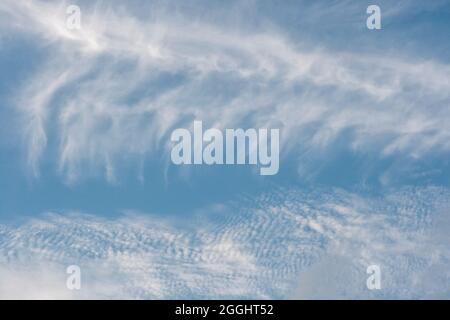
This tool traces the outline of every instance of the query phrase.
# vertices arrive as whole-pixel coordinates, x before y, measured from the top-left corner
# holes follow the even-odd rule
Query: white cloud
[[[337,190],[316,190],[306,191],[281,189],[240,203],[240,208],[223,205],[217,214],[219,218],[211,219],[213,212],[201,213],[193,217],[179,217],[177,221],[139,214],[129,214],[119,218],[99,218],[78,214],[65,215],[55,214],[47,215],[15,227],[0,224],[0,282],[5,289],[0,291],[0,297],[43,298],[249,298],[434,298],[448,298],[449,262],[448,234],[449,190],[436,188],[401,189],[383,197],[369,197]],[[60,286],[65,285],[65,268],[74,263],[82,268],[82,290],[67,292]],[[382,271],[382,291],[372,292],[365,288],[367,265],[379,264]]]
[[[83,4],[83,29],[72,33],[65,29],[65,5],[54,2],[26,1],[21,2],[6,0],[0,6],[0,10],[11,24],[3,27],[3,31],[36,36],[36,46],[46,46],[50,57],[30,80],[17,101],[18,108],[25,114],[24,123],[31,168],[38,173],[39,163],[51,139],[57,146],[59,168],[68,181],[76,181],[81,175],[100,170],[110,182],[116,181],[115,169],[125,154],[142,160],[146,154],[155,155],[167,147],[169,131],[175,126],[188,125],[194,117],[219,127],[254,126],[281,126],[284,155],[314,150],[327,150],[344,131],[351,130],[355,133],[347,144],[357,152],[376,147],[382,156],[398,153],[417,158],[425,157],[431,152],[449,152],[450,145],[448,101],[450,89],[450,65],[404,56],[397,57],[327,51],[309,43],[295,43],[280,30],[259,28],[251,32],[242,21],[242,30],[230,28],[220,20],[197,17],[191,20],[180,7],[175,16],[159,3],[153,4],[150,17],[140,18],[116,3],[105,6]]]

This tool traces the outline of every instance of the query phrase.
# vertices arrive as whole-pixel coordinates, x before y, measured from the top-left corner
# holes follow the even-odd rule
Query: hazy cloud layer
[[[63,215],[51,214],[34,219],[16,227],[0,225],[0,297],[39,298],[380,298],[446,298],[448,294],[450,252],[448,246],[448,217],[450,195],[447,190],[435,188],[405,189],[380,197],[365,197],[339,190],[283,190],[244,200],[245,206],[239,209],[232,204],[210,208],[192,218],[181,218],[177,221],[131,213],[121,218],[100,218],[78,214]],[[65,290],[65,267],[77,263],[82,269],[82,291]],[[366,267],[373,264],[379,265],[382,272],[382,290],[370,292],[366,287]]]

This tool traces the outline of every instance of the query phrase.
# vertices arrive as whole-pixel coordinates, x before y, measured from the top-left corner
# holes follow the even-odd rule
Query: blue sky
[[[450,170],[450,108],[450,1],[320,1],[205,1],[71,1],[3,1],[0,5],[0,272],[0,297],[20,296],[20,287],[30,286],[29,297],[93,298],[409,298],[448,297],[450,251],[448,239]],[[209,128],[280,128],[280,172],[274,176],[260,176],[255,166],[174,166],[170,161],[170,132],[179,127],[190,128],[194,120],[201,120]],[[65,265],[79,264],[88,280],[80,293],[65,289]],[[382,290],[375,292],[364,290],[366,266],[379,263],[386,278]],[[70,3],[81,6],[82,29],[67,30],[65,10]],[[366,29],[367,5],[376,4],[381,7],[382,30]],[[37,275],[47,283],[34,282]],[[325,284],[323,274],[331,275]]]

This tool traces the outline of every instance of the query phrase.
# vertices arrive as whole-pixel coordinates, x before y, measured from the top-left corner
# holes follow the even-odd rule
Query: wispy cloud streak
[[[83,172],[82,168],[99,169],[110,182],[115,181],[115,171],[124,153],[141,159],[147,154],[153,155],[167,147],[169,131],[176,126],[189,124],[194,117],[218,127],[237,126],[281,126],[284,156],[327,150],[344,132],[353,132],[346,146],[355,152],[364,152],[374,148],[383,156],[401,154],[413,158],[424,158],[430,153],[447,154],[450,148],[449,116],[450,66],[436,61],[428,61],[412,56],[385,56],[346,52],[331,52],[312,43],[293,41],[278,28],[272,27],[253,29],[241,21],[235,28],[230,28],[220,20],[216,22],[199,17],[189,20],[189,10],[180,8],[174,19],[163,5],[154,2],[150,17],[143,18],[120,6],[90,5],[83,12],[83,27],[79,32],[65,29],[65,5],[51,2],[19,1],[2,1],[0,11],[11,25],[2,24],[3,32],[14,32],[36,36],[36,46],[47,46],[50,56],[48,61],[42,61],[42,69],[33,75],[17,100],[17,106],[24,114],[24,130],[29,146],[29,163],[37,175],[41,156],[49,149],[49,139],[56,145],[60,171],[68,181],[76,181]]]

